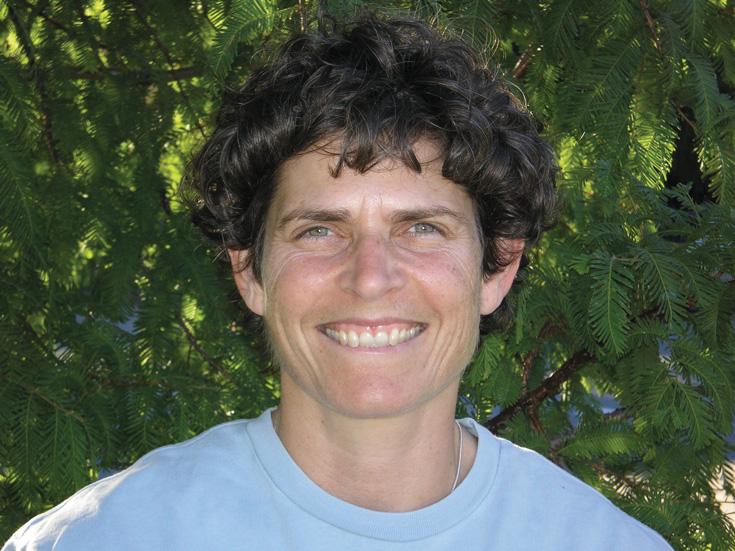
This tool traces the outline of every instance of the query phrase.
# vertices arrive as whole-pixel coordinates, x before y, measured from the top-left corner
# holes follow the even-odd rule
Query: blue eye
[[[437,231],[433,225],[426,223],[417,223],[412,226],[409,231],[415,233],[431,233]]]
[[[315,227],[306,231],[304,235],[311,237],[325,237],[331,233],[330,230],[324,227]]]

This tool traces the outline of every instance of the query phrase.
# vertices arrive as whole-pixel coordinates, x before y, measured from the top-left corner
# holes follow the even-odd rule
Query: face
[[[282,399],[299,400],[358,418],[396,416],[451,393],[454,401],[460,376],[476,347],[480,314],[489,314],[497,307],[513,281],[516,265],[485,279],[481,269],[482,256],[471,200],[462,188],[442,177],[440,162],[427,160],[420,175],[401,165],[386,163],[363,175],[346,170],[337,178],[330,176],[335,157],[316,151],[297,156],[286,163],[267,219],[261,283],[247,270],[237,270],[248,252],[231,251],[237,285],[249,308],[264,318],[266,329],[282,373]],[[419,148],[419,159],[431,158],[431,146]]]

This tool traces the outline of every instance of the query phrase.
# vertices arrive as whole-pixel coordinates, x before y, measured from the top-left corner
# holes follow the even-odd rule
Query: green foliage
[[[562,167],[561,191],[565,201],[560,222],[535,251],[522,288],[515,292],[516,318],[509,332],[485,336],[463,382],[458,407],[519,444],[534,448],[609,496],[619,506],[660,532],[679,550],[735,549],[735,530],[718,506],[717,488],[735,496],[730,436],[735,408],[734,250],[735,224],[735,13],[725,1],[522,1],[457,0],[444,2],[381,1],[386,8],[431,17],[489,53],[544,124]],[[240,82],[286,31],[300,28],[311,16],[294,0],[205,0],[195,3],[96,0],[92,2],[3,0],[0,4],[0,286],[0,542],[28,518],[54,505],[102,473],[125,467],[150,449],[187,438],[229,418],[254,416],[278,400],[277,382],[259,374],[260,361],[227,296],[231,288],[191,229],[176,190],[189,156],[207,133],[225,84]],[[354,13],[361,1],[330,2],[331,13]]]
[[[487,336],[463,383],[463,406],[504,436],[543,452],[559,465],[606,493],[614,502],[664,535],[678,549],[734,549],[734,527],[718,507],[715,488],[724,489],[732,496],[732,445],[727,439],[733,430],[735,364],[733,298],[735,208],[732,164],[735,145],[731,39],[725,39],[724,28],[735,31],[734,12],[717,2],[606,2],[602,4],[556,0],[531,7],[495,3],[494,33],[499,37],[497,57],[516,80],[555,144],[563,171],[561,189],[566,201],[559,226],[545,238],[518,294],[515,324],[505,337]],[[539,400],[537,391],[550,380],[554,389]],[[572,361],[583,351],[589,359],[581,366]],[[509,394],[499,397],[494,391],[499,381]]]

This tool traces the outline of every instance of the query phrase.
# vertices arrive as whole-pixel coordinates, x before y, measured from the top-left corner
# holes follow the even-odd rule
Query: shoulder
[[[154,450],[123,471],[102,479],[82,489],[61,504],[31,520],[14,534],[2,551],[54,549],[58,550],[117,549],[123,547],[118,538],[125,530],[125,526],[135,527],[135,531],[142,533],[148,527],[148,535],[160,532],[171,525],[172,509],[190,505],[209,492],[224,470],[232,468],[234,460],[247,463],[249,442],[247,431],[248,420],[227,423],[214,427],[187,441]],[[247,469],[247,464],[236,466]]]
[[[497,450],[497,466],[491,495],[495,506],[503,511],[503,522],[508,529],[523,530],[531,536],[538,531],[539,541],[559,542],[558,546],[548,545],[549,549],[608,549],[672,550],[660,535],[624,512],[598,491],[534,451],[523,448],[496,436],[478,425],[481,438],[490,439]],[[530,525],[528,519],[535,519]]]

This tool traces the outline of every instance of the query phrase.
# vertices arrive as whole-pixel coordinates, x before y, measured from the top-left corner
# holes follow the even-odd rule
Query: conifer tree
[[[678,550],[735,550],[735,530],[719,506],[723,496],[735,497],[731,435],[735,403],[735,102],[735,9],[723,0],[549,0],[541,3],[500,0],[397,1],[384,1],[384,11],[427,17],[486,52],[490,67],[503,74],[531,109],[560,157],[561,222],[532,254],[522,285],[514,292],[515,318],[508,330],[486,335],[462,382],[457,415],[471,415],[499,435],[536,450],[602,492],[623,509],[658,531]],[[0,1],[0,405],[0,543],[31,516],[48,509],[97,477],[129,465],[152,448],[188,438],[226,419],[255,416],[278,400],[278,384],[255,347],[257,337],[244,331],[230,281],[192,229],[177,189],[189,156],[212,129],[214,114],[226,85],[239,83],[287,34],[310,26],[318,7],[302,0],[202,0],[186,3],[169,0],[4,0]],[[327,9],[337,20],[349,18],[365,4],[354,0],[332,0]]]

